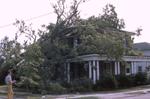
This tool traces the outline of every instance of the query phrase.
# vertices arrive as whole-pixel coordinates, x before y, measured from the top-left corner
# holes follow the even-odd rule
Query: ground
[[[26,93],[25,94],[23,93],[19,95],[15,95],[14,99],[143,99],[141,98],[146,99],[150,99],[149,96],[150,98],[150,85],[146,85],[148,86],[142,86],[134,88],[123,90],[116,91],[106,92],[91,93],[85,94],[74,94],[58,95],[44,95],[46,96],[38,95],[25,95]],[[0,99],[6,99],[6,94],[0,94]]]

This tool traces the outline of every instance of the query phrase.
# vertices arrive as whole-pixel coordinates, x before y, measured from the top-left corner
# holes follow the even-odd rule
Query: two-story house
[[[147,67],[150,65],[150,57],[146,53],[142,56],[132,56],[126,55],[126,51],[123,57],[122,56],[122,61],[117,61],[114,59],[108,59],[107,56],[103,55],[104,56],[97,54],[91,54],[81,55],[76,58],[72,59],[68,59],[67,64],[66,62],[67,78],[68,82],[72,81],[72,80],[84,77],[86,77],[92,80],[94,84],[95,84],[97,80],[99,80],[105,75],[108,73],[112,75],[133,75],[139,72],[146,72]],[[128,42],[126,38],[126,37],[129,38],[135,33],[124,31],[119,31],[111,30],[111,33],[115,33],[117,32],[126,34],[124,36],[124,46],[126,47],[128,46]],[[74,47],[78,46],[78,43],[80,43],[79,39],[76,37],[71,39],[74,41],[72,42],[73,46]],[[110,32],[106,30],[105,32]]]

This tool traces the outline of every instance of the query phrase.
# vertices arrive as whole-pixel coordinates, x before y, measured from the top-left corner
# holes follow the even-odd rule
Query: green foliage
[[[15,40],[9,40],[8,36],[7,38],[6,36],[5,38],[1,40],[0,45],[0,54],[1,52],[0,57],[0,83],[5,83],[3,82],[5,77],[8,70],[8,69],[12,68],[14,69],[16,65],[21,59],[20,55],[21,53],[21,48],[22,48],[21,44],[14,39]]]
[[[147,80],[147,78],[146,73],[144,73],[140,72],[136,74],[134,78],[134,84],[137,85],[142,85],[146,84]]]
[[[118,88],[118,83],[115,77],[111,75],[107,74],[109,75],[104,75],[106,76],[102,77],[102,79],[100,79],[94,87],[95,90],[110,90]]]
[[[119,29],[125,28],[124,27],[125,24],[123,19],[119,19],[117,16],[117,14],[115,10],[115,7],[113,5],[109,4],[108,5],[107,4],[103,10],[104,13],[101,17],[101,22],[102,22],[104,27],[109,27]]]
[[[61,85],[58,83],[52,83],[48,86],[49,90],[48,89],[49,92],[47,93],[52,93],[55,94],[53,93],[57,94],[61,94],[59,93],[63,94],[61,93],[66,93],[66,88],[65,88]]]
[[[70,82],[69,87],[68,87],[70,92],[85,92],[92,91],[92,88],[93,84],[91,80],[86,78],[79,78],[81,79],[76,79]]]
[[[126,88],[130,87],[134,85],[134,77],[130,76],[122,75],[120,75],[116,77],[118,84],[119,87],[122,88]]]
[[[33,44],[27,47],[26,52],[25,51],[24,56],[22,62],[17,68],[17,74],[20,78],[20,83],[19,81],[18,85],[26,88],[27,90],[32,89],[39,87],[40,79],[41,78],[39,74],[40,65],[43,61],[42,56],[42,54],[40,50],[40,46],[36,43],[34,44]]]
[[[139,51],[131,50],[129,52],[128,50],[128,55],[131,56],[143,56],[143,52]]]
[[[78,1],[74,0],[70,7],[66,11],[66,4],[65,0],[56,0],[59,1],[55,4],[53,6],[56,16],[57,14],[57,19],[56,23],[52,24],[52,23],[47,27],[47,31],[39,35],[33,30],[31,26],[26,26],[25,22],[17,20],[15,24],[18,28],[19,34],[23,34],[29,39],[22,45],[17,42],[17,34],[14,40],[10,41],[7,37],[2,42],[0,50],[2,53],[2,55],[5,59],[0,62],[1,66],[0,71],[4,67],[5,72],[8,68],[13,67],[17,72],[17,76],[20,81],[17,85],[25,88],[29,90],[33,90],[37,88],[43,90],[47,89],[51,92],[55,92],[60,93],[66,90],[60,84],[49,83],[54,81],[57,82],[62,82],[67,79],[65,79],[65,64],[68,59],[75,58],[79,55],[94,54],[106,55],[108,58],[113,59],[120,60],[124,54],[125,50],[129,51],[131,46],[132,42],[130,35],[120,29],[123,29],[125,24],[123,20],[118,18],[117,14],[113,5],[107,5],[104,9],[104,14],[97,17],[91,17],[85,20],[81,19],[78,10],[79,5],[83,0]],[[81,78],[82,79],[77,79],[71,83],[70,87],[72,91],[92,91],[92,83],[89,79]],[[98,89],[104,88],[109,89],[114,89],[118,87],[117,82],[115,78],[111,75],[107,75],[96,85]],[[124,46],[125,41],[127,36],[128,46]],[[75,46],[74,42],[76,38],[78,40]],[[49,88],[46,87],[49,86]]]
[[[102,55],[107,55],[108,58],[113,59],[120,60],[124,54],[130,50],[131,48],[132,41],[129,34],[124,31],[121,31],[122,28],[124,28],[124,22],[120,19],[117,16],[117,14],[113,5],[106,5],[106,7],[104,10],[104,14],[101,15],[97,17],[92,16],[86,20],[81,20],[80,27],[81,28],[77,27],[77,31],[79,31],[75,34],[79,35],[77,37],[79,38],[81,42],[77,47],[77,51],[78,55],[92,54],[95,53]]]

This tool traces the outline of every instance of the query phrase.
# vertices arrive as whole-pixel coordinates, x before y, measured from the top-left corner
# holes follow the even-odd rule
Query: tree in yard
[[[81,19],[79,15],[78,8],[78,7],[82,1],[83,0],[78,1],[74,0],[68,12],[66,12],[65,8],[66,10],[65,0],[58,0],[57,4],[53,6],[55,12],[57,16],[57,20],[55,24],[51,24],[47,27],[48,31],[48,32],[43,35],[39,40],[41,48],[41,50],[45,57],[44,61],[44,65],[47,70],[48,67],[51,72],[50,73],[46,72],[45,73],[49,74],[49,78],[52,80],[56,81],[57,80],[62,81],[61,78],[64,78],[65,70],[65,64],[64,64],[68,59],[77,57],[79,55],[94,54],[107,55],[107,57],[111,59],[116,58],[114,59],[120,60],[124,54],[124,52],[126,49],[124,46],[124,39],[126,35],[126,32],[125,32],[120,29],[124,28],[124,21],[118,18],[114,6],[108,4],[104,10],[104,14],[99,16],[100,17],[90,17],[89,19],[85,20]],[[76,47],[74,44],[75,39],[77,41]],[[131,36],[127,34],[129,37]]]
[[[40,67],[43,62],[43,54],[41,52],[41,47],[39,45],[38,38],[42,33],[41,31],[37,32],[37,35],[35,31],[36,30],[33,30],[31,25],[26,25],[24,21],[21,21],[17,20],[15,24],[19,31],[18,32],[19,35],[23,35],[27,38],[23,45],[22,45],[23,47],[22,48],[24,52],[21,53],[21,58],[20,62],[17,63],[16,66],[17,75],[20,80],[18,84],[18,86],[26,88],[28,90],[32,90],[32,91],[37,88],[39,88],[41,79],[40,72],[41,67]]]
[[[68,12],[66,12],[66,4],[65,0],[58,0],[56,4],[53,5],[54,10],[57,16],[57,20],[55,24],[51,24],[47,27],[49,31],[49,32],[42,36],[39,41],[41,45],[42,51],[46,57],[44,64],[44,66],[49,67],[47,68],[52,69],[51,71],[51,75],[48,76],[51,77],[52,80],[58,80],[62,78],[62,75],[64,78],[64,71],[65,73],[64,67],[66,66],[64,66],[67,59],[77,56],[76,49],[71,48],[68,44],[68,37],[69,39],[71,34],[76,33],[76,26],[78,25],[79,19],[78,5],[79,7],[80,3],[84,1],[85,0],[76,1],[78,0],[73,0],[73,2],[71,6],[68,8],[70,8]],[[59,73],[59,77],[58,75]]]
[[[101,15],[97,17],[93,16],[89,18],[86,20],[81,20],[80,25],[80,31],[77,33],[81,43],[79,44],[78,45],[78,53],[82,55],[87,54],[96,54],[105,55],[110,59],[114,59],[121,60],[122,56],[128,53],[128,51],[132,49],[132,46],[133,42],[131,38],[132,33],[121,30],[125,25],[123,19],[119,19],[115,10],[115,7],[112,5],[106,5],[106,7],[104,9],[104,14]]]
[[[115,10],[115,7],[113,5],[109,4],[108,5],[107,4],[103,10],[103,13],[105,14],[101,15],[101,20],[103,24],[103,26],[109,27],[117,29],[121,29],[125,27],[125,24],[123,19],[119,19]]]
[[[17,84],[19,85],[29,90],[29,89],[32,90],[30,89],[34,90],[35,88],[39,88],[40,84],[41,77],[39,72],[40,68],[40,64],[41,65],[43,61],[42,54],[40,50],[40,46],[36,43],[29,45],[25,50],[25,52],[23,54],[23,59],[19,65],[17,67],[17,73],[20,79],[20,82]]]
[[[9,69],[11,68],[14,69],[16,65],[21,59],[21,58],[20,56],[22,47],[20,43],[19,42],[18,43],[16,39],[12,40],[8,40],[10,39],[7,37],[5,37],[5,38],[1,40],[0,47],[0,57],[1,61],[0,65],[1,63],[0,68],[0,72],[1,82],[5,81],[4,80],[5,74],[8,70]]]

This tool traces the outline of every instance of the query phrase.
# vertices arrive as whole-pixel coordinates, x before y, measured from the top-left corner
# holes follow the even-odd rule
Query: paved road
[[[134,94],[104,94],[106,95],[102,94],[104,95],[101,94],[89,95],[75,96],[74,98],[77,97],[75,98],[79,97],[83,97],[87,96],[85,97],[89,96],[93,96],[100,97],[100,99],[150,99],[150,93],[136,93]],[[0,96],[0,99],[6,99],[6,97],[4,96]],[[16,99],[27,99],[25,98],[17,97],[19,98],[13,98]],[[55,98],[58,99],[67,99],[65,98]],[[73,99],[73,96],[72,98]]]
[[[126,99],[150,99],[150,93],[142,95],[138,95],[134,97],[123,98]]]
[[[102,97],[102,99],[150,99],[150,93],[145,93],[147,94],[134,94],[130,95],[132,94],[119,95],[113,95]]]
[[[24,97],[25,98],[21,97],[14,97],[14,99],[27,99]],[[5,96],[0,96],[0,99],[7,99],[7,97]]]
[[[74,98],[85,97],[93,97],[91,96],[95,97],[99,97],[101,99],[150,99],[150,89],[143,89],[145,90],[140,90],[136,91],[138,90],[134,91],[121,92],[117,93],[108,93],[104,94],[106,93],[101,94],[100,92],[100,94],[96,94],[82,95],[78,95],[72,96],[72,99]],[[67,99],[65,98],[60,98],[63,99]]]
[[[48,99],[49,96],[50,97],[53,99],[66,99],[66,97],[72,98],[73,99],[73,98],[84,97],[92,97],[90,96],[96,97],[100,97],[100,99],[150,99],[150,89],[143,89],[141,90],[128,91],[124,92],[112,93],[104,93],[94,94],[90,94],[86,95],[88,94],[84,95],[55,95],[57,96],[52,95],[48,95],[45,97],[48,97],[45,99]],[[28,99],[26,98],[25,98],[21,96],[19,97],[16,98],[16,97],[13,99]],[[0,99],[6,99],[6,96],[0,96]]]

